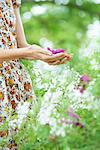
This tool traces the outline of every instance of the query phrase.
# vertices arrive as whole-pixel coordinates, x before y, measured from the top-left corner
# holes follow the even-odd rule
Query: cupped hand
[[[51,56],[52,54],[53,53],[49,51],[44,49],[41,47],[35,44],[33,45],[31,45],[27,47],[28,52],[29,50],[29,55],[28,53],[26,57],[23,58],[30,60],[38,60],[43,58],[43,56]]]
[[[34,45],[29,46],[28,49],[28,50],[32,52],[26,57],[25,58],[25,59],[34,60],[40,60],[45,62],[49,64],[50,65],[56,65],[63,64],[70,60],[71,58],[72,57],[68,54],[64,53],[52,54],[53,53],[45,49],[40,47],[40,46],[34,44]]]
[[[64,53],[64,55],[62,59],[59,59],[56,61],[55,62],[51,61],[47,64],[51,65],[59,65],[64,64],[71,60],[72,58],[72,56],[66,53]]]
[[[29,46],[28,49],[30,52],[25,58],[24,56],[25,59],[34,60],[39,60],[49,63],[47,62],[55,61],[59,59],[62,59],[64,57],[64,53],[60,53],[60,54],[53,55],[52,52],[49,51],[45,49],[40,47],[40,46],[34,44],[34,45]]]

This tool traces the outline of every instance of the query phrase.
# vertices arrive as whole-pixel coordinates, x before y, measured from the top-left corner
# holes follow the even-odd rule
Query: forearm
[[[4,49],[0,48],[0,63],[4,61],[13,60],[14,59],[18,59],[26,57],[30,54],[30,51],[26,49],[28,48],[22,48],[8,49]]]
[[[19,8],[15,8],[14,10],[16,18],[16,27],[17,41],[18,47],[21,48],[28,47],[29,45],[27,42],[25,35],[23,26],[22,21],[20,16],[20,12]]]

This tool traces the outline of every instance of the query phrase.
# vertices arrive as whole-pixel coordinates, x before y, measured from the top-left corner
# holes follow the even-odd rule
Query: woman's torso
[[[6,49],[7,47],[8,49],[17,47],[16,36],[16,20],[13,7],[12,0],[0,0],[0,48]]]
[[[8,100],[11,101],[13,101],[14,100],[17,104],[19,100],[20,101],[26,101],[26,100],[31,98],[32,100],[32,86],[31,79],[28,73],[28,72],[24,66],[20,61],[19,59],[13,59],[15,60],[3,61],[3,63],[0,63],[0,93],[1,91],[0,100],[0,106],[7,106],[5,105],[6,101],[8,106]],[[20,0],[0,0],[0,48],[9,50],[10,49],[17,48],[16,31],[16,20],[13,7],[19,6],[20,2]],[[7,96],[8,93],[8,98]],[[5,99],[5,103],[4,102]],[[3,107],[2,108],[3,110]]]

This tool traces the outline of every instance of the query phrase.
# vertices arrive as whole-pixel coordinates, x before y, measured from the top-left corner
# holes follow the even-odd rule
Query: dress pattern
[[[33,92],[32,88],[32,84],[30,76],[24,65],[20,62],[20,59],[13,59],[15,60],[6,61],[2,61],[4,62],[0,63],[0,139],[2,136],[2,138],[11,134],[12,136],[12,132],[11,132],[13,124],[16,125],[14,128],[18,128],[20,126],[21,122],[19,124],[19,120],[18,115],[20,114],[24,117],[20,117],[22,118],[27,117],[28,110],[29,110],[33,104],[35,100],[35,95]],[[17,48],[16,31],[16,18],[14,12],[14,8],[19,7],[20,7],[21,3],[21,1],[19,0],[0,0],[0,48],[5,49],[10,49]],[[9,131],[5,132],[2,130],[2,126],[7,120],[11,120],[9,122]],[[27,110],[23,110],[23,107],[24,109],[28,109]],[[22,109],[22,112],[19,111],[21,111]],[[13,113],[13,118],[12,116]]]

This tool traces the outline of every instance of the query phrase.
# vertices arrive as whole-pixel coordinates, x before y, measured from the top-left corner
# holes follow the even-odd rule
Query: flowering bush
[[[90,150],[95,149],[99,150],[100,129],[99,96],[98,88],[99,76],[98,71],[100,68],[98,61],[98,47],[99,43],[97,38],[92,37],[88,37],[88,45],[83,46],[80,48],[78,56],[80,61],[79,63],[84,65],[82,67],[84,74],[82,74],[75,69],[70,67],[69,63],[64,65],[58,66],[50,66],[47,64],[40,61],[30,63],[31,73],[32,78],[33,82],[33,88],[37,96],[37,100],[31,109],[29,113],[27,121],[22,120],[21,111],[19,111],[19,120],[18,124],[20,125],[20,131],[14,137],[16,141],[19,146],[19,149],[26,150],[30,149],[39,150],[51,150],[49,149],[56,150]],[[91,29],[96,23],[92,24],[87,33],[91,34]],[[22,107],[27,113],[27,103]],[[14,128],[14,123],[10,122],[10,123]],[[92,39],[92,44],[91,42]]]
[[[52,149],[63,150],[68,149],[75,150],[73,149],[84,150],[99,149],[99,145],[100,129],[99,124],[100,120],[99,113],[99,97],[97,89],[98,89],[98,80],[99,76],[98,72],[99,66],[95,68],[91,63],[92,59],[96,61],[97,56],[98,38],[92,38],[92,43],[93,47],[90,48],[91,42],[90,38],[88,37],[89,43],[88,41],[87,49],[91,49],[92,53],[85,54],[84,48],[80,48],[79,52],[79,57],[80,63],[84,65],[84,74],[81,74],[73,68],[71,68],[68,64],[61,66],[50,66],[47,64],[40,61],[33,62],[33,68],[32,73],[34,89],[37,96],[37,102],[35,105],[34,109],[31,110],[29,114],[29,120],[27,121],[27,125],[23,123],[22,128],[19,133],[15,137],[18,143],[22,149],[44,149],[48,150]],[[91,28],[87,31],[87,34],[92,32]],[[95,26],[95,23],[90,26]],[[93,42],[95,43],[95,48],[93,43]],[[22,146],[21,143],[25,143]],[[84,56],[82,57],[81,53]]]

